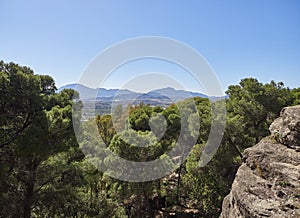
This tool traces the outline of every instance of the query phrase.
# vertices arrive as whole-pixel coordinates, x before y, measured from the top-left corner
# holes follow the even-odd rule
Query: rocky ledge
[[[300,127],[300,106],[285,107],[281,112],[280,117],[275,120],[270,127],[271,136],[264,139],[256,145],[245,150],[244,155],[244,162],[238,170],[229,195],[224,198],[222,209],[221,218],[242,218],[275,217],[282,218],[286,217],[291,218],[300,218]]]

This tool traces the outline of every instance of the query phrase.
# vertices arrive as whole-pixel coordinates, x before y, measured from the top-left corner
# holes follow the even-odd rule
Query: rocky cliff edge
[[[282,110],[280,117],[275,120],[270,127],[271,136],[264,139],[254,146],[245,150],[244,155],[244,162],[238,170],[229,195],[224,198],[222,209],[221,218],[254,218],[259,217],[300,218],[300,104],[299,106],[287,107]]]

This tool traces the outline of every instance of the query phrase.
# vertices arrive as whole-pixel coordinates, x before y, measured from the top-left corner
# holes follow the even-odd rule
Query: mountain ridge
[[[73,83],[60,87],[57,92],[59,92],[65,89],[72,89],[78,91],[80,99],[84,104],[83,113],[88,117],[94,116],[94,114],[104,114],[111,113],[111,108],[115,105],[121,105],[125,106],[130,105],[137,105],[141,103],[148,104],[152,106],[159,106],[165,108],[174,103],[185,100],[185,99],[195,97],[207,98],[211,100],[211,101],[215,101],[226,98],[226,96],[220,97],[208,96],[202,93],[181,90],[177,90],[171,87],[162,88],[150,91],[146,93],[142,93],[136,92],[126,89],[117,89],[95,88],[90,88],[81,84]]]
[[[227,96],[218,97],[214,96],[209,96],[199,92],[180,90],[175,89],[171,87],[162,88],[149,91],[150,92],[138,92],[132,91],[128,89],[118,89],[96,88],[91,88],[81,84],[75,83],[71,83],[73,84],[68,84],[58,88],[58,92],[62,91],[64,89],[73,89],[79,92],[81,100],[85,100],[98,98],[105,97],[119,96],[128,95],[136,95],[136,97],[146,94],[147,95],[154,96],[163,95],[168,97],[176,101],[179,100],[183,100],[187,98],[196,97],[198,96],[204,98],[223,98]]]

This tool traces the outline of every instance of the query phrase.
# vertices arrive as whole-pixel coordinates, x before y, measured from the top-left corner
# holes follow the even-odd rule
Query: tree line
[[[112,114],[102,114],[91,120],[80,124],[80,115],[81,101],[72,101],[79,97],[76,91],[68,89],[57,92],[54,80],[50,76],[35,74],[30,68],[13,63],[0,62],[0,207],[0,217],[153,217],[157,216],[166,217],[175,214],[179,217],[218,217],[221,211],[222,200],[229,192],[237,167],[241,164],[243,150],[253,145],[263,138],[269,135],[268,128],[272,121],[279,116],[280,110],[286,106],[300,104],[300,88],[289,89],[281,82],[272,82],[264,84],[253,78],[242,79],[239,84],[229,86],[226,92],[227,98],[214,102],[204,98],[196,97],[173,104],[166,108],[141,104],[115,107]],[[149,161],[158,158],[168,158],[166,153],[174,147],[182,129],[182,120],[187,120],[187,128],[195,138],[195,144],[186,160],[171,174],[156,180],[144,182],[128,182],[115,179],[97,169],[83,153],[74,133],[73,124],[82,125],[84,139],[88,144],[91,139],[88,127],[96,122],[98,132],[108,149],[123,158],[138,162]],[[211,161],[203,167],[199,166],[209,136],[212,120],[212,108],[217,110],[225,100],[226,106],[226,126],[220,147]],[[152,146],[138,147],[123,139],[133,134]],[[192,123],[194,116],[199,117],[200,129],[194,130]],[[191,112],[187,118],[179,112],[180,106]],[[79,113],[74,115],[71,107],[79,108]],[[98,159],[103,164],[110,164],[110,160]]]

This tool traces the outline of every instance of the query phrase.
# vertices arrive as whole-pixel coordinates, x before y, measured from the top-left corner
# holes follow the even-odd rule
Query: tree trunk
[[[181,177],[182,167],[183,163],[182,162],[179,168],[177,183],[177,188],[176,199],[178,206],[180,203],[180,187]]]
[[[29,177],[28,183],[27,181],[25,195],[23,205],[23,214],[24,218],[30,218],[31,216],[31,208],[33,200],[34,190],[34,177],[35,176],[31,175]]]
[[[155,202],[157,210],[159,207],[160,209],[159,201],[161,198],[161,181],[159,178],[157,181],[157,197]]]
[[[34,158],[29,161],[29,162],[27,170],[28,170],[28,174],[27,177],[24,182],[25,191],[24,195],[23,204],[23,217],[26,218],[30,218],[31,216],[31,211],[34,198],[34,189],[36,177],[36,170],[38,165],[38,161],[34,160]]]

